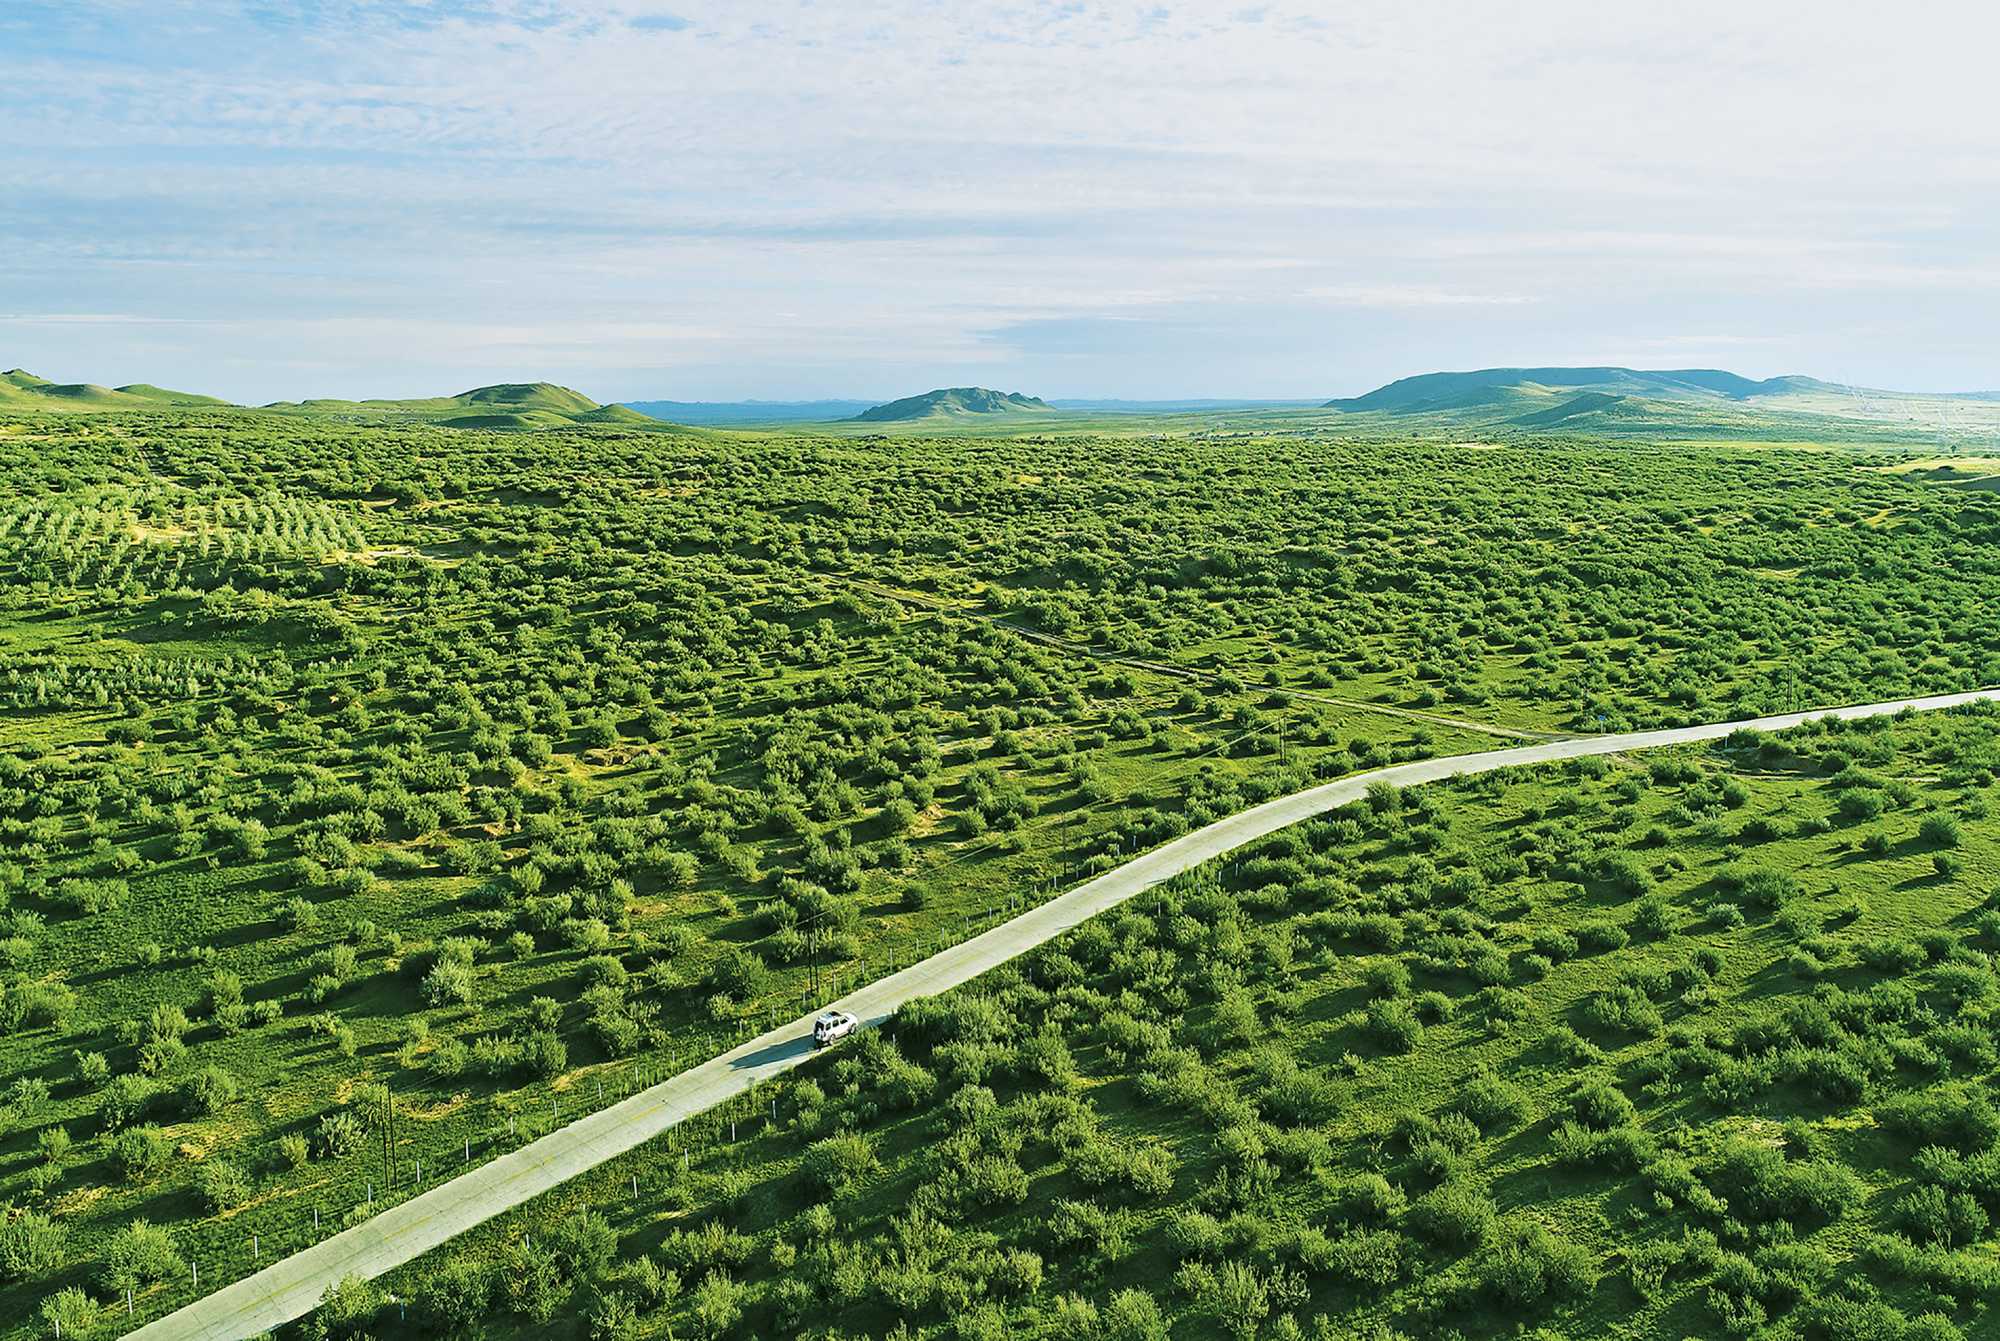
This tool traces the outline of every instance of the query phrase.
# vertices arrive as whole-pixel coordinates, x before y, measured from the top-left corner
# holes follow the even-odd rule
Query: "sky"
[[[1711,367],[1931,391],[2000,389],[2000,122],[1991,67],[2000,14],[1969,4],[1682,0],[1671,6],[1557,0],[1205,5],[921,0],[464,0],[7,0],[0,8],[0,362],[61,381],[148,382],[243,401],[447,394],[490,382],[550,379],[602,400],[889,398],[947,385],[981,385],[1053,398],[1333,397],[1430,370],[1545,364]]]

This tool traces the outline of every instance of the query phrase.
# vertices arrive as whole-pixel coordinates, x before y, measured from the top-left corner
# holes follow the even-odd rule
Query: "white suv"
[[[853,1015],[838,1011],[830,1011],[815,1019],[812,1038],[815,1049],[825,1047],[851,1034],[858,1028],[859,1022]]]

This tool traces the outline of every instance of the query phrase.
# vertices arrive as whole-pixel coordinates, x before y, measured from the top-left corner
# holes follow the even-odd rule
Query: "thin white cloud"
[[[1683,4],[1668,26],[1653,12],[1568,0],[1371,7],[1276,2],[1251,8],[1018,0],[1002,7],[786,0],[278,4],[223,0],[18,0],[0,15],[0,184],[9,192],[0,273],[13,308],[114,303],[327,345],[304,362],[411,380],[492,353],[496,329],[521,349],[630,369],[713,353],[711,392],[787,395],[789,369],[894,367],[999,357],[985,332],[1092,313],[1142,316],[1184,341],[1181,365],[1105,351],[1083,393],[1317,389],[1152,385],[1185,366],[1233,376],[1342,379],[1421,370],[1472,347],[1527,362],[1534,348],[1638,348],[1631,322],[1688,330],[1681,304],[1764,305],[1773,358],[1825,353],[1805,340],[1823,297],[1859,305],[1845,361],[1892,368],[1924,320],[1968,376],[1994,357],[1992,320],[1953,302],[2000,274],[1987,228],[2000,164],[1986,93],[1991,14],[1922,6],[1889,25],[1857,3]],[[1205,358],[1200,308],[1225,325],[1251,309],[1287,324],[1296,359]],[[372,365],[338,333],[353,320],[421,332]],[[1356,370],[1355,348],[1420,364]]]
[[[1504,306],[1532,303],[1540,300],[1532,295],[1458,292],[1431,285],[1407,284],[1353,284],[1314,287],[1305,291],[1308,297],[1328,300],[1341,306],[1362,307],[1401,307]]]

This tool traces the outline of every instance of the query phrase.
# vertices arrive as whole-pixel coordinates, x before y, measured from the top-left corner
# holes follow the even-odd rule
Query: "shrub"
[[[1876,1118],[1885,1126],[1918,1147],[1931,1146],[1945,1147],[1969,1155],[1991,1149],[2000,1138],[2000,1116],[1982,1090],[1966,1086],[1949,1086],[1911,1093],[1879,1107]]]
[[[186,1269],[168,1229],[138,1218],[110,1239],[104,1250],[98,1276],[99,1282],[115,1294],[142,1289],[155,1282],[181,1275]]]
[[[1438,1243],[1454,1246],[1464,1246],[1480,1241],[1489,1232],[1495,1217],[1495,1206],[1484,1193],[1465,1182],[1446,1182],[1411,1203],[1406,1219],[1415,1232]]]
[[[1920,841],[1934,846],[1957,847],[1962,840],[1962,831],[1958,820],[1948,813],[1936,812],[1927,816],[1919,826],[1918,837]]]
[[[1628,935],[1616,924],[1603,920],[1594,920],[1582,924],[1576,928],[1577,941],[1581,951],[1588,954],[1601,953],[1623,948],[1628,942]]]
[[[1402,1235],[1392,1230],[1349,1229],[1331,1243],[1324,1269],[1350,1284],[1382,1289],[1394,1284],[1400,1276],[1405,1244]]]
[[[10,1032],[47,1025],[60,1029],[75,1009],[77,999],[73,989],[61,982],[31,981],[8,989],[0,1003],[0,1027]]]
[[[727,995],[738,1002],[754,1000],[769,991],[772,974],[760,956],[739,947],[731,947],[718,957],[708,975],[709,985],[716,991]]]
[[[440,959],[423,978],[420,991],[425,1002],[434,1007],[471,1003],[473,999],[473,982],[470,970],[462,964]]]
[[[627,1279],[637,1295],[641,1308],[651,1310],[671,1303],[680,1294],[681,1282],[677,1272],[663,1271],[648,1257],[640,1256],[629,1265]]]
[[[616,1257],[619,1241],[617,1231],[601,1215],[585,1212],[561,1218],[548,1234],[547,1245],[567,1279],[580,1279],[593,1277],[605,1271]]]
[[[1635,908],[1633,924],[1641,933],[1654,938],[1662,938],[1674,935],[1680,930],[1680,917],[1669,900],[1663,895],[1655,894],[1641,900]]]
[[[212,1158],[200,1164],[196,1174],[197,1187],[213,1211],[218,1213],[233,1209],[249,1199],[251,1187],[247,1173],[239,1166],[225,1159]]]
[[[314,1146],[322,1158],[345,1159],[354,1153],[361,1145],[364,1134],[360,1121],[350,1112],[340,1110],[322,1115],[315,1133]]]
[[[98,1335],[101,1313],[98,1303],[77,1287],[66,1287],[44,1301],[40,1311],[42,1319],[63,1337],[86,1341]]]
[[[120,1132],[110,1145],[109,1154],[111,1163],[127,1181],[138,1182],[166,1165],[173,1152],[172,1142],[157,1125],[148,1124]]]
[[[1370,1003],[1366,1010],[1364,1029],[1377,1044],[1390,1051],[1407,1052],[1414,1050],[1422,1040],[1424,1029],[1410,1004],[1403,1000],[1378,1000]]]
[[[49,1088],[48,1083],[34,1076],[20,1076],[9,1089],[7,1096],[14,1108],[22,1115],[31,1115],[39,1111],[49,1100]]]
[[[75,1077],[77,1084],[85,1089],[94,1090],[104,1085],[110,1076],[108,1061],[102,1053],[77,1051],[72,1054],[76,1064]]]
[[[1551,963],[1558,963],[1575,956],[1578,950],[1577,937],[1564,927],[1549,927],[1536,930],[1533,934],[1532,943],[1536,952]]]
[[[1167,1242],[1178,1257],[1185,1258],[1219,1259],[1224,1253],[1227,1243],[1221,1223],[1206,1213],[1196,1210],[1180,1212],[1169,1224],[1167,1230]]]
[[[317,1312],[311,1315],[303,1331],[306,1336],[337,1338],[341,1341],[367,1341],[371,1334],[371,1329],[386,1304],[384,1290],[350,1272],[324,1291]]]
[[[1450,1106],[1471,1120],[1484,1131],[1518,1126],[1531,1119],[1533,1112],[1532,1100],[1524,1089],[1499,1077],[1488,1065],[1481,1064]]]
[[[1085,1245],[1103,1262],[1115,1262],[1124,1256],[1129,1248],[1129,1227],[1124,1213],[1105,1208],[1092,1201],[1058,1200],[1049,1223],[1050,1230],[1057,1243]]]
[[[1342,1087],[1319,1073],[1292,1069],[1274,1080],[1258,1097],[1258,1103],[1267,1120],[1287,1126],[1316,1125],[1330,1119],[1338,1108],[1343,1095]]]
[[[716,1269],[711,1271],[689,1296],[689,1316],[698,1334],[704,1338],[718,1338],[726,1334],[742,1316],[743,1287],[735,1282],[726,1271]]]
[[[181,1085],[180,1094],[183,1109],[189,1114],[195,1116],[213,1115],[235,1100],[239,1091],[238,1082],[228,1070],[218,1066],[209,1066],[197,1071]]]
[[[1791,873],[1773,868],[1760,866],[1749,871],[1744,879],[1743,894],[1750,902],[1764,909],[1774,911],[1782,907],[1797,892],[1797,881]]]
[[[1364,975],[1364,983],[1376,997],[1385,999],[1401,997],[1409,993],[1411,979],[1407,968],[1399,961],[1387,959],[1378,959],[1371,962]]]
[[[1786,1161],[1781,1153],[1769,1145],[1746,1139],[1734,1139],[1722,1148],[1702,1176],[1712,1190],[1727,1201],[1731,1213],[1741,1221],[1759,1221],[1776,1219],[1835,1218],[1860,1202],[1866,1188],[1846,1166],[1824,1160]]]
[[[1639,1244],[1627,1250],[1625,1256],[1633,1289],[1649,1302],[1656,1302],[1662,1297],[1670,1274],[1687,1259],[1688,1251],[1685,1242],[1671,1239],[1661,1239]]]
[[[1600,1029],[1621,1029],[1648,1035],[1657,1033],[1662,1023],[1662,1017],[1657,1009],[1638,988],[1629,983],[1621,983],[1588,997],[1582,1009],[1583,1018]]]
[[[432,1330],[449,1333],[472,1327],[486,1315],[492,1292],[492,1277],[483,1263],[467,1257],[455,1257],[430,1276],[418,1290],[415,1301],[419,1314]]]
[[[66,1257],[67,1227],[31,1210],[24,1209],[0,1219],[0,1274],[11,1280],[24,1280],[48,1274],[61,1267]]]
[[[552,1031],[538,1030],[531,1033],[520,1051],[521,1063],[533,1074],[546,1079],[561,1074],[567,1067],[567,1048],[563,1040]]]
[[[1857,942],[1854,948],[1858,958],[1869,967],[1886,974],[1901,975],[1914,971],[1925,963],[1926,957],[1921,947],[1914,942],[1896,939]]]
[[[589,1335],[593,1341],[632,1341],[638,1334],[639,1323],[636,1310],[631,1300],[622,1292],[613,1291],[601,1294],[589,1315]]]
[[[1630,852],[1615,851],[1602,856],[1597,863],[1598,876],[1622,892],[1632,895],[1643,894],[1651,887],[1652,877],[1644,862]]]
[[[1591,1254],[1580,1245],[1555,1236],[1537,1220],[1510,1219],[1501,1222],[1484,1247],[1473,1269],[1481,1287],[1506,1303],[1526,1307],[1575,1298],[1588,1293],[1595,1286],[1597,1274]]]
[[[1886,801],[1879,791],[1872,788],[1847,788],[1836,795],[1836,807],[1841,815],[1852,821],[1865,821],[1879,818],[1886,809]]]
[[[446,848],[443,855],[443,865],[460,875],[484,874],[497,870],[504,859],[504,854],[499,845],[491,840],[480,840],[472,842],[456,844]]]
[[[631,975],[617,955],[592,955],[583,960],[580,966],[581,975],[586,984],[592,986],[607,986],[622,990],[629,984]]]
[[[1975,1241],[1984,1236],[1989,1224],[1986,1212],[1973,1197],[1964,1192],[1948,1192],[1939,1186],[1921,1186],[1895,1203],[1893,1221],[1913,1239],[1949,1247]]]
[[[430,1055],[426,1064],[428,1070],[442,1079],[450,1079],[463,1073],[468,1063],[468,1049],[460,1039],[453,1037],[441,1040]]]
[[[1169,1341],[1170,1331],[1167,1319],[1151,1294],[1140,1288],[1127,1288],[1117,1292],[1106,1303],[1101,1315],[1098,1335],[1106,1341]]]
[[[804,1169],[813,1183],[831,1195],[843,1195],[880,1167],[872,1137],[858,1132],[849,1132],[815,1142],[805,1152]]]

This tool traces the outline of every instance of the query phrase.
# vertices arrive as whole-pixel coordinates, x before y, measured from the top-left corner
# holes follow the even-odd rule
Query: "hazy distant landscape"
[[[359,423],[416,423],[479,429],[545,429],[592,423],[652,427],[670,425],[796,432],[805,427],[831,435],[925,432],[1020,434],[1032,430],[1105,433],[1318,432],[1342,436],[1418,436],[1462,432],[1515,440],[1545,432],[1580,438],[1868,444],[1937,450],[1954,455],[2000,454],[2000,393],[1918,394],[1838,385],[1800,376],[1753,381],[1715,370],[1651,373],[1615,368],[1494,369],[1406,378],[1357,397],[1327,401],[1153,402],[1050,400],[977,388],[942,389],[895,401],[727,402],[637,401],[609,406],[549,383],[502,385],[433,399],[282,402],[256,407],[267,413]],[[220,399],[144,386],[118,388],[55,384],[17,369],[0,377],[0,405],[81,411],[227,405]]]

